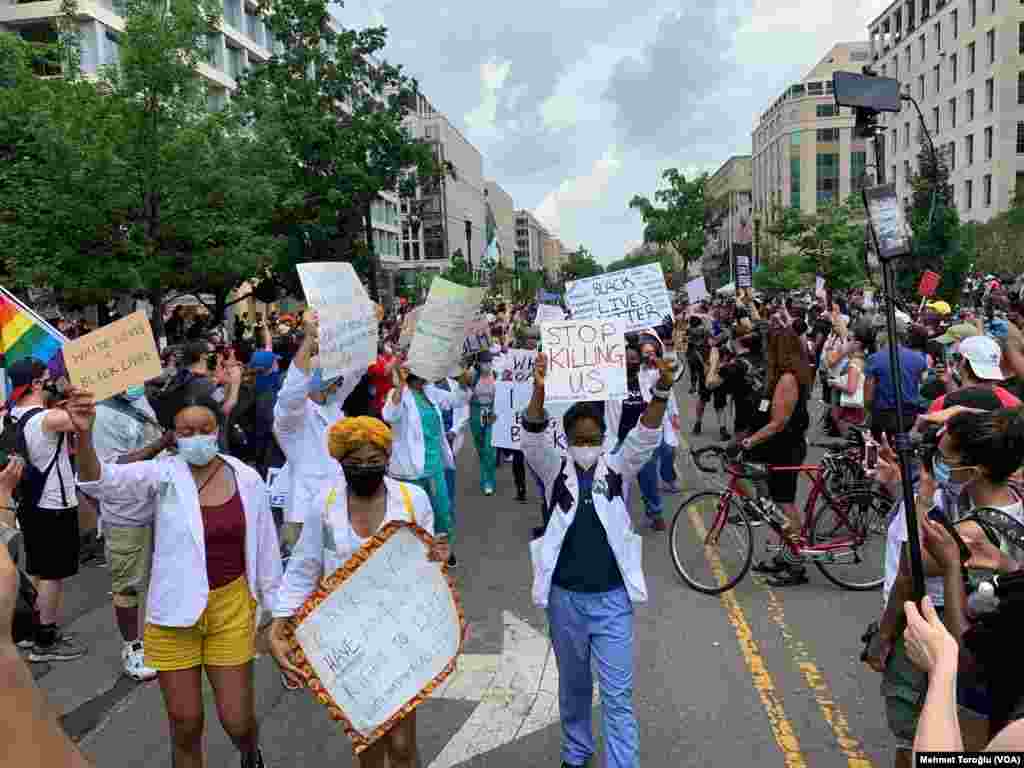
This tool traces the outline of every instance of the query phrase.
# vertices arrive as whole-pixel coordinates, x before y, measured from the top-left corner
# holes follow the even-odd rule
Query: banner
[[[737,288],[748,288],[752,287],[752,280],[750,268],[750,260],[748,256],[736,256],[736,284]]]
[[[486,288],[470,288],[436,277],[432,282],[426,304],[421,308],[408,356],[407,365],[411,372],[429,381],[434,381],[446,377],[461,357],[468,324],[478,316],[480,304],[486,293]]]
[[[689,304],[696,304],[709,298],[710,296],[706,287],[705,278],[701,276],[686,283],[686,290]]]
[[[370,300],[352,265],[348,262],[300,263],[297,268],[307,302],[319,315],[319,356],[324,382],[351,372],[363,372],[377,358],[378,323],[376,307]]]
[[[68,339],[51,325],[0,286],[0,352],[3,356],[3,369],[9,368],[15,361],[30,358],[46,363],[55,379],[66,374],[61,349]]]
[[[582,401],[621,399],[626,396],[625,339],[625,321],[620,320],[576,320],[557,323],[545,323],[541,325],[541,345],[548,358],[548,367],[546,377],[546,402],[567,403]]]
[[[673,317],[672,304],[660,263],[655,263],[596,276],[566,283],[566,302],[574,320],[621,319],[625,322],[625,331],[630,332],[660,325],[666,316]]]
[[[64,347],[64,357],[70,383],[75,387],[91,392],[98,403],[161,375],[162,365],[148,318],[144,312],[138,311],[124,318],[77,339],[66,343]]]
[[[565,320],[565,314],[561,307],[547,304],[540,304],[537,308],[537,312],[535,322],[538,324],[544,322],[553,322]]]
[[[511,348],[500,359],[500,368],[495,372],[500,380],[515,383],[532,382],[537,352],[533,350]]]
[[[492,445],[497,448],[520,450],[523,435],[522,414],[528,405],[532,396],[534,386],[531,374],[529,381],[520,382],[500,381],[496,384],[495,401],[495,422],[492,428]],[[568,403],[561,406],[555,405],[546,408],[550,418],[546,434],[546,438],[554,448],[563,454],[567,454],[567,442],[562,423],[561,417],[568,408]]]

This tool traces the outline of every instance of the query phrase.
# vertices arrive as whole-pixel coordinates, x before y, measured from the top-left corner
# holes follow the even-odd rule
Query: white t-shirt
[[[893,585],[898,574],[902,546],[908,539],[906,519],[902,503],[889,526],[887,536],[884,583],[883,590],[883,609],[887,602]],[[934,606],[944,606],[944,584],[942,576],[925,578],[926,592],[932,600]],[[1015,504],[993,508],[1003,512],[1024,525],[1024,504],[1019,500]],[[933,506],[943,510],[943,494],[937,490],[933,500]]]
[[[69,445],[70,435],[65,434],[59,457],[48,475],[38,506],[43,509],[56,510],[71,508],[77,506],[75,479],[70,460]],[[45,471],[53,458],[59,441],[60,433],[43,430],[43,420],[49,410],[43,410],[31,418],[25,425],[24,433],[31,464],[41,471]],[[13,408],[10,414],[17,420],[30,408]]]
[[[161,433],[153,424],[145,424],[112,406],[101,403],[97,409],[93,432],[93,442],[99,461],[106,463],[114,463],[123,455],[142,449],[159,438]],[[155,510],[155,496],[141,501],[137,499],[125,500],[106,499],[99,507],[104,525],[132,527],[143,527],[150,524]],[[147,399],[143,397],[129,405],[145,416],[155,421],[156,417]]]

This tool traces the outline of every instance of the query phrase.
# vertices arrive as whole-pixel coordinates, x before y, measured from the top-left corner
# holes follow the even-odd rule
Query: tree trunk
[[[159,351],[163,351],[160,340],[166,337],[166,333],[164,319],[164,310],[163,291],[158,288],[147,292],[147,299],[152,307],[151,324],[152,330],[158,346]]]
[[[378,283],[379,258],[373,243],[373,234],[371,214],[372,206],[372,201],[368,201],[363,204],[364,228],[364,234],[367,250],[369,266],[369,274],[368,278],[369,286],[369,293],[371,300],[376,303],[380,303]]]

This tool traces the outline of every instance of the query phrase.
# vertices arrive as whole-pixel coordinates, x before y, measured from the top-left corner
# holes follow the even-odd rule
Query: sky
[[[483,153],[485,178],[496,181],[511,195],[517,208],[527,208],[570,248],[583,244],[605,265],[642,243],[643,221],[627,204],[635,194],[653,198],[665,169],[676,167],[689,178],[704,171],[712,173],[731,156],[751,153],[751,131],[759,115],[789,84],[800,81],[836,43],[867,39],[866,27],[892,0],[678,0],[638,4],[600,0],[431,0],[351,0],[333,9],[345,27],[387,26],[390,37],[383,57],[417,79],[425,96]]]

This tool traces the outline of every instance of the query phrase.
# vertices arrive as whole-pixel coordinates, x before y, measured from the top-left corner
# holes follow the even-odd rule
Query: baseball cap
[[[958,352],[970,363],[971,369],[977,378],[990,381],[1003,381],[1005,377],[1000,368],[1001,350],[998,344],[992,338],[985,336],[977,335],[961,341]]]
[[[259,370],[267,370],[271,369],[276,361],[280,360],[280,356],[268,350],[259,350],[252,353],[249,363],[249,368]]]
[[[6,375],[12,389],[11,402],[15,402],[22,397],[26,390],[30,388],[33,382],[43,377],[48,369],[45,363],[33,358],[25,358],[14,363],[7,371]]]
[[[981,334],[975,325],[968,323],[961,323],[950,326],[944,334],[933,339],[940,344],[947,345],[961,342],[969,338],[980,336]]]

